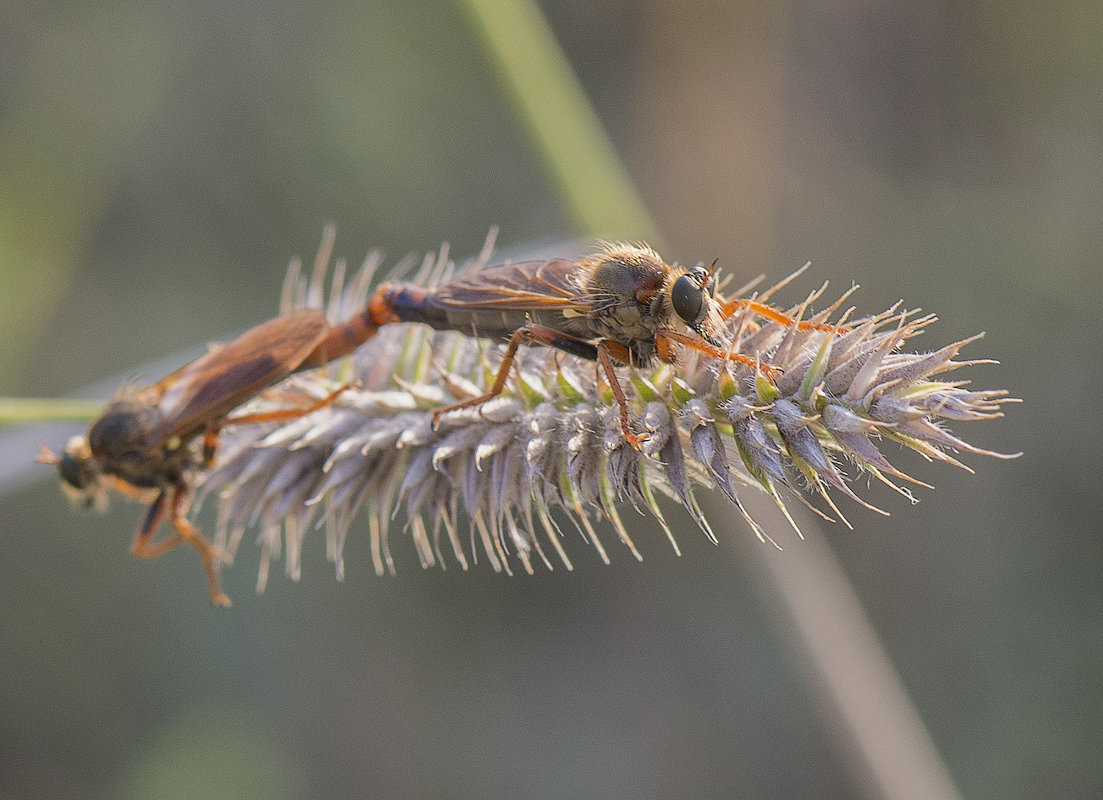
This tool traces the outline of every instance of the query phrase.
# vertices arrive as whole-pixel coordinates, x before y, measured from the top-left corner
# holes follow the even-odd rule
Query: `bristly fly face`
[[[61,481],[60,485],[71,502],[84,508],[104,509],[107,498],[104,476],[92,454],[85,436],[77,435],[69,439],[63,451],[56,455],[44,447],[38,460],[43,463],[56,464]]]

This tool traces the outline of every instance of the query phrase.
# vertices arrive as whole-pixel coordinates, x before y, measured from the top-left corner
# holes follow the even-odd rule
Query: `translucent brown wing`
[[[229,343],[220,345],[141,392],[156,398],[164,419],[152,433],[147,449],[156,449],[172,436],[187,438],[201,431],[208,423],[221,417],[296,370],[327,333],[328,325],[324,312],[317,309],[307,309],[291,313],[254,327]]]
[[[550,260],[523,262],[485,268],[462,274],[442,285],[433,294],[434,304],[447,308],[467,310],[532,310],[545,308],[586,310],[590,305],[580,284],[579,262],[563,259]]]

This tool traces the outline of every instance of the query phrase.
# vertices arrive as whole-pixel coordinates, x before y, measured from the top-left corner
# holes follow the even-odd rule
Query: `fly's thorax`
[[[159,411],[153,406],[127,399],[117,399],[108,404],[100,416],[91,426],[88,433],[88,444],[92,454],[98,458],[114,460],[124,458],[142,450],[160,417]]]
[[[155,405],[121,397],[111,402],[89,429],[87,441],[91,455],[102,472],[119,478],[135,487],[153,488],[176,482],[190,461],[189,449],[179,436],[172,436],[162,444],[150,441],[162,417],[160,409]]]
[[[591,303],[590,317],[595,335],[616,341],[628,348],[638,363],[647,363],[653,358],[655,337],[659,329],[670,325],[672,312],[669,301],[669,287],[673,270],[652,249],[628,245],[615,245],[583,262],[589,273],[584,287]]]

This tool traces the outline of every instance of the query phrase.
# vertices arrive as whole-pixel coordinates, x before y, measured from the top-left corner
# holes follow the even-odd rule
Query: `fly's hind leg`
[[[183,486],[163,490],[151,505],[131,547],[132,553],[137,557],[145,559],[155,558],[186,542],[194,547],[200,555],[208,581],[211,603],[225,607],[230,606],[230,600],[220,589],[217,566],[220,555],[219,550],[196,529],[185,517],[182,509],[188,492]],[[160,542],[153,543],[152,539],[166,515],[166,511],[170,514],[173,532]]]
[[[515,361],[517,350],[524,341],[555,347],[591,360],[596,360],[596,348],[588,342],[570,337],[545,326],[534,324],[528,324],[516,330],[510,339],[495,378],[488,393],[434,410],[432,414],[432,420],[434,428],[438,425],[441,417],[456,410],[479,406],[500,395],[504,389],[510,368]]]
[[[185,516],[184,506],[187,493],[185,489],[179,488],[172,499],[171,520],[177,538],[190,544],[199,554],[207,577],[211,603],[228,608],[231,604],[230,598],[221,591],[218,570],[221,553],[219,549],[198,531]]]
[[[495,378],[490,389],[486,394],[435,410],[432,415],[434,427],[443,415],[459,409],[479,406],[501,394],[520,345],[525,341],[554,348],[575,356],[600,363],[619,406],[621,427],[626,440],[636,449],[640,450],[642,439],[631,430],[626,396],[615,374],[614,359],[626,364],[630,362],[630,355],[626,348],[615,342],[603,339],[595,343],[571,336],[546,326],[530,323],[516,331],[511,337]]]
[[[308,406],[274,410],[218,419],[209,425],[204,434],[202,453],[202,466],[207,468],[213,465],[220,433],[222,429],[230,425],[253,424],[292,420],[309,414],[331,404],[345,391],[354,384],[346,383],[338,388],[326,397]]]
[[[158,496],[150,506],[131,546],[131,552],[138,558],[149,559],[157,557],[173,549],[183,541],[181,536],[175,531],[167,537],[159,542],[153,543],[153,537],[164,519],[168,497],[169,490],[162,490]]]

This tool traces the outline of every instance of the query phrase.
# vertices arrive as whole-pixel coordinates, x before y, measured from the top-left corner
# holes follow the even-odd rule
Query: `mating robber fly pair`
[[[351,353],[389,323],[424,323],[435,329],[509,341],[497,373],[488,393],[433,411],[434,422],[451,411],[483,404],[503,391],[513,361],[521,344],[549,346],[600,365],[618,405],[621,430],[628,443],[639,450],[641,439],[632,429],[627,398],[616,374],[616,365],[646,366],[657,360],[674,363],[680,345],[714,358],[771,370],[747,355],[730,351],[724,322],[741,307],[781,324],[834,332],[844,329],[806,321],[799,322],[762,303],[745,299],[724,300],[716,294],[715,265],[683,268],[666,264],[651,248],[617,244],[581,260],[555,259],[490,266],[465,273],[433,288],[394,282],[378,287],[363,310],[345,322],[331,325],[321,309],[300,310],[261,324],[147,387],[120,391],[84,435],[72,438],[60,456],[44,448],[40,461],[57,465],[64,486],[88,505],[108,488],[151,502],[131,548],[135,555],[150,559],[186,542],[197,550],[205,567],[212,603],[229,605],[218,584],[219,550],[186,519],[194,471],[212,465],[222,427],[294,419],[332,402],[345,388],[308,407],[230,416],[233,410],[295,372],[312,369]],[[153,537],[167,516],[174,531],[157,543]]]

